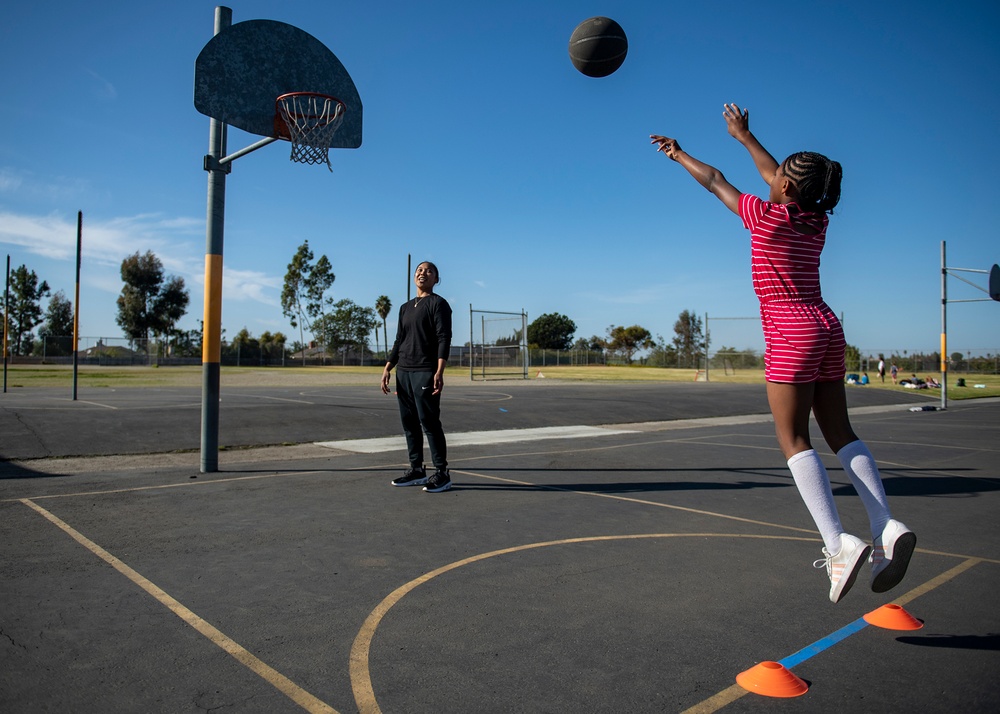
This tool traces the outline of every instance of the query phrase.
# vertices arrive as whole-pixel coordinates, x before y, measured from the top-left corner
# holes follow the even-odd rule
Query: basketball
[[[574,67],[584,75],[597,78],[608,76],[620,68],[626,57],[628,46],[626,34],[620,25],[610,18],[597,16],[586,20],[579,24],[572,34],[569,43],[569,54]]]

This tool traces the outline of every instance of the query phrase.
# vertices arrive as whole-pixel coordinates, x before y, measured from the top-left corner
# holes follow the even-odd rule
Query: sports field
[[[381,367],[302,367],[222,367],[223,386],[235,387],[256,386],[284,386],[334,384],[378,384]],[[78,369],[77,386],[120,388],[133,387],[169,387],[200,386],[202,375],[201,367],[129,367],[125,368],[84,366]],[[593,366],[548,366],[529,370],[529,380],[544,379],[594,383],[617,382],[693,382],[697,378],[694,370],[643,367]],[[73,369],[65,366],[8,365],[8,388],[55,387],[73,387]],[[957,400],[985,397],[1000,396],[1000,375],[953,373],[947,398]],[[721,370],[710,370],[709,381],[720,384],[765,384],[763,370],[740,370],[727,374]],[[875,381],[865,387],[850,385],[848,389],[883,389],[903,393],[915,392],[894,384],[887,378],[885,383]],[[460,383],[470,381],[467,369],[453,367],[446,372],[446,380]],[[938,390],[918,390],[922,396],[939,396]],[[967,386],[963,388],[953,386],[957,378],[964,378]],[[515,383],[520,380],[489,380],[504,383]],[[977,384],[986,385],[976,389]]]

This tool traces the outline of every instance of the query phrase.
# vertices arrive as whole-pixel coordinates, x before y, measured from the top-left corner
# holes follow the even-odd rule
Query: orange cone
[[[863,619],[870,624],[882,628],[896,630],[916,630],[923,627],[923,623],[915,618],[899,605],[887,604],[865,615]]]
[[[786,698],[799,696],[806,693],[808,686],[805,681],[795,675],[780,663],[772,661],[765,661],[737,675],[736,680],[739,685],[750,692],[765,696]]]

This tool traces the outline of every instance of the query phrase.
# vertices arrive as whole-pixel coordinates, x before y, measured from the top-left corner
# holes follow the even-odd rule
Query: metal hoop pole
[[[205,165],[208,175],[204,307],[202,345],[203,380],[201,420],[201,473],[218,472],[219,423],[221,371],[221,310],[226,176],[230,167],[218,166],[218,159],[226,155],[227,125],[213,117],[210,121],[209,153]],[[232,9],[220,6],[215,9],[215,36],[232,25]]]
[[[3,352],[3,392],[7,394],[7,376],[8,354],[8,344],[9,340],[8,335],[9,329],[9,289],[10,265],[11,259],[8,253],[6,259],[5,286],[4,296],[3,325],[3,340],[2,344]]]
[[[941,402],[940,409],[946,410],[947,405],[947,294],[946,241],[941,241],[941,353],[940,358],[941,380]]]
[[[276,137],[267,137],[247,147],[222,158],[217,161],[218,166],[223,166],[233,161],[258,149],[268,145],[278,140]]]
[[[77,236],[76,272],[75,293],[75,299],[73,329],[73,377],[72,400],[76,402],[78,394],[78,364],[79,328],[80,306],[80,283],[81,263],[82,241],[82,211],[78,211]]]

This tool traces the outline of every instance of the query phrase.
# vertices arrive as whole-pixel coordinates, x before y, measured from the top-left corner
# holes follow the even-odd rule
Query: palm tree
[[[390,300],[387,296],[383,295],[378,297],[375,304],[375,308],[378,314],[381,318],[383,322],[383,336],[385,345],[386,357],[387,359],[389,351],[387,340],[387,331],[386,320],[392,309],[392,304]]]

